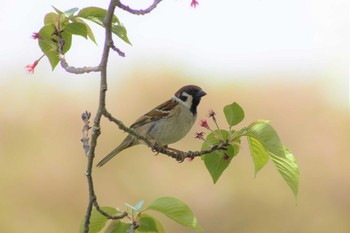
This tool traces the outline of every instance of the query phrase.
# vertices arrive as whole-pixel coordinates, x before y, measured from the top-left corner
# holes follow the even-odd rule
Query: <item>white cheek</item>
[[[189,108],[191,108],[192,104],[192,99],[193,99],[192,95],[186,94],[188,93],[183,93],[183,95],[187,97],[186,101],[181,101],[183,104]]]

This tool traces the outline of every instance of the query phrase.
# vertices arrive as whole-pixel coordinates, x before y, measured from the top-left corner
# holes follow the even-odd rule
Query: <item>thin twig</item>
[[[114,45],[113,40],[110,45],[110,46],[113,50],[119,54],[119,56],[124,57],[125,57],[125,53],[118,48]]]
[[[58,46],[59,57],[60,63],[63,69],[65,69],[65,71],[69,73],[80,74],[92,72],[99,72],[101,71],[101,67],[99,66],[91,67],[87,67],[77,68],[73,66],[69,66],[68,62],[66,61],[65,56],[63,51],[63,47],[65,43],[60,32],[57,32],[58,40],[57,42]]]
[[[65,56],[64,54],[60,53],[59,56],[61,67],[66,70],[65,71],[69,73],[80,74],[94,72],[99,72],[101,69],[102,68],[98,66],[90,67],[82,67],[78,68],[73,66],[69,66],[68,62],[66,61]],[[62,50],[61,48],[60,50]]]
[[[101,209],[96,199],[95,198],[94,205],[94,206],[96,210],[107,218],[113,220],[121,219],[127,216],[129,214],[126,212],[122,213],[118,215],[111,215]]]
[[[139,10],[133,9],[127,5],[123,4],[120,0],[116,0],[117,7],[118,7],[132,14],[139,15],[144,15],[149,13],[157,7],[157,5],[163,0],[154,0],[153,4],[148,7],[149,8],[143,9],[137,9]]]

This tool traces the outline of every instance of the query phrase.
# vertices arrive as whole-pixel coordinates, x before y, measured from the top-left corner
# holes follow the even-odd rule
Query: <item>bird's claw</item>
[[[184,162],[185,158],[186,160],[186,153],[181,151],[177,151],[179,156],[180,157],[176,157],[177,162],[181,163]]]

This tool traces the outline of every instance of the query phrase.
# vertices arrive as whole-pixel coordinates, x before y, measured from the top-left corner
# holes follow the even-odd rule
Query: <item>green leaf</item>
[[[108,220],[107,218],[100,213],[95,209],[92,209],[91,214],[89,229],[89,233],[96,233],[100,231],[105,225]],[[115,215],[117,212],[118,211],[114,208],[110,207],[101,207],[102,210],[111,215]],[[80,232],[84,232],[83,231],[84,218],[83,220],[80,227]]]
[[[289,186],[296,197],[298,192],[299,176],[299,170],[294,158],[292,154],[284,148],[276,132],[271,125],[269,125],[267,121],[257,121],[248,126],[246,136],[253,138],[260,143],[263,148],[268,152],[277,169]],[[265,154],[262,155],[264,161]]]
[[[79,10],[79,8],[72,8],[72,9],[65,11],[63,14],[68,18],[73,15],[73,14]]]
[[[286,157],[284,158],[276,156],[271,156],[271,158],[278,170],[289,186],[292,190],[294,195],[297,196],[300,176],[299,168],[293,155],[286,147],[285,149],[285,153]]]
[[[224,152],[219,151],[215,151],[211,153],[204,156],[204,159],[205,165],[209,172],[212,178],[214,183],[216,183],[222,174],[224,170],[226,170],[232,159],[236,154],[235,151],[238,151],[238,147],[239,146],[236,145],[232,146],[228,146],[226,151]]]
[[[125,223],[118,220],[113,220],[108,226],[106,230],[105,229],[105,233],[127,233],[130,228],[131,224],[129,223]],[[88,232],[90,233],[90,231]]]
[[[57,51],[57,47],[56,43],[51,40],[51,38],[55,30],[55,28],[53,24],[47,24],[40,29],[39,34],[40,34],[39,45],[42,50],[45,53],[51,50]]]
[[[38,40],[39,46],[43,52],[49,60],[50,63],[53,71],[59,62],[59,56],[57,44],[57,36],[54,35],[55,30],[55,26],[52,24],[47,24],[41,28],[39,32],[40,36],[40,39]],[[61,34],[62,38],[64,41],[63,49],[63,53],[64,53],[68,52],[71,46],[72,38],[72,34],[68,32],[64,31]]]
[[[85,28],[86,28],[87,36],[96,44],[97,44],[93,33],[92,30],[88,24],[79,18],[75,17],[74,17],[70,19],[72,22],[84,24]]]
[[[155,219],[155,218],[151,216],[146,214],[142,214],[139,220],[140,222],[140,224],[136,231],[136,232],[151,233],[164,233],[164,231],[163,227],[160,222]]]
[[[269,159],[269,154],[258,140],[253,137],[251,137],[247,136],[249,146],[251,154],[255,167],[255,176],[259,170],[265,166]]]
[[[74,16],[73,17],[74,13],[78,11],[78,8],[73,8],[64,12],[61,11],[54,7],[53,7],[57,13],[49,13],[48,16],[48,23],[55,23],[55,25],[58,25],[58,22],[61,21],[61,28],[64,28],[64,30],[72,34],[83,36],[85,38],[89,37],[96,45],[96,41],[93,33],[89,25],[85,22],[79,18]],[[69,20],[74,23],[74,24],[69,24]]]
[[[40,39],[38,40],[39,44],[39,46],[43,52],[49,60],[50,64],[51,64],[52,70],[56,67],[59,62],[58,52],[57,49],[57,45],[56,43],[52,41],[52,36],[55,30],[55,28],[53,24],[48,24],[46,25],[40,29],[39,33],[40,35]]]
[[[127,36],[127,32],[125,27],[123,25],[119,24],[117,25],[112,25],[112,32],[120,38],[127,43],[131,45],[131,43],[128,38]]]
[[[200,225],[198,224],[197,220],[192,211],[185,203],[175,198],[171,197],[161,197],[152,202],[146,209],[147,210],[151,209],[152,210],[158,211],[164,214],[168,217],[180,224],[197,230],[201,229]]]
[[[229,145],[226,150],[217,150],[205,155],[201,156],[202,160],[204,160],[205,165],[209,172],[215,184],[223,172],[228,166],[234,156],[238,154],[239,149],[238,145]],[[216,145],[222,142],[221,139],[224,141],[229,139],[230,135],[228,131],[224,130],[216,130],[209,134],[206,139],[202,146],[202,151],[210,148],[214,145]]]
[[[68,52],[71,46],[72,40],[72,34],[68,32],[64,31],[61,34],[64,41],[63,50],[63,52],[64,54]]]
[[[144,203],[144,200],[140,200],[134,207],[136,211],[140,212],[142,207]]]
[[[153,218],[148,216],[141,216],[139,220],[140,220],[140,225],[138,229],[138,231],[143,232],[158,232],[156,224]]]
[[[67,24],[68,20],[68,19],[65,14],[65,12],[63,12],[55,7],[53,6],[52,6],[57,13],[58,14],[60,26],[57,28],[62,28]]]
[[[103,20],[104,20],[107,13],[108,12],[104,9],[96,7],[87,7],[89,8],[85,8],[81,9],[77,15],[77,17],[83,18],[91,21],[103,27],[104,27]],[[118,22],[120,21],[116,18],[116,19]]]
[[[61,15],[65,13],[61,11],[60,10],[53,6],[51,7],[59,14],[57,15]]]
[[[96,7],[89,7],[80,10],[76,17],[78,17],[86,19],[91,21],[103,27],[104,27],[103,20],[104,20],[107,13],[108,12],[104,9]],[[120,22],[118,18],[114,15],[112,21],[112,32],[127,43],[131,44],[127,36],[127,33],[125,28]]]
[[[79,17],[87,19],[92,21],[102,26],[103,26],[103,21],[107,13],[107,10],[97,7],[89,7],[81,9],[77,15],[77,17]],[[114,23],[120,24],[120,22],[118,18],[114,15],[112,21],[112,23],[116,24]]]
[[[59,18],[58,14],[51,12],[47,14],[46,14],[44,18],[44,25],[50,24],[57,25],[58,25]]]
[[[256,121],[247,127],[246,137],[247,136],[249,136],[254,138],[261,143],[261,144],[270,155],[273,154],[276,156],[282,157],[286,158],[284,151],[283,146],[276,132],[270,124],[269,125],[267,121]]]
[[[140,200],[135,206],[130,205],[132,204],[126,203],[125,204],[125,205],[135,211],[140,212],[143,204],[144,202],[144,200]]]
[[[87,38],[87,30],[86,26],[82,23],[69,23],[64,29],[64,31],[72,34],[83,36],[85,38]]]
[[[224,107],[224,112],[226,119],[228,123],[231,127],[240,123],[244,118],[244,112],[240,105],[239,105],[235,102],[233,102],[233,103]]]

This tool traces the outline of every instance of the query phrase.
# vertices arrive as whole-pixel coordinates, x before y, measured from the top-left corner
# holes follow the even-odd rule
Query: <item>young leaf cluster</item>
[[[232,159],[238,154],[242,137],[246,137],[249,146],[250,152],[255,168],[255,175],[263,168],[270,159],[272,160],[278,171],[289,186],[296,197],[298,192],[299,176],[300,176],[298,166],[293,155],[282,143],[274,128],[270,125],[268,121],[260,120],[254,122],[248,126],[238,130],[233,129],[232,127],[240,123],[244,118],[244,110],[235,102],[224,107],[224,113],[229,126],[227,130],[220,129],[217,122],[216,123],[215,113],[209,114],[218,129],[212,130],[206,121],[202,125],[210,131],[207,137],[203,139],[202,150],[207,149],[224,142],[228,144],[227,148],[224,150],[216,150],[203,156],[202,159],[213,180],[214,183],[216,183],[224,171],[229,165]]]
[[[127,219],[119,220],[121,219],[110,221],[95,209],[92,210],[90,221],[90,228],[89,233],[94,233],[101,232],[108,222],[108,225],[104,232],[107,233],[122,233],[129,232],[131,228],[137,233],[165,233],[164,229],[162,225],[155,217],[148,213],[151,210],[159,212],[163,214],[181,225],[197,230],[202,229],[198,223],[197,220],[192,211],[184,202],[172,197],[162,197],[155,200],[147,207],[143,209],[144,200],[140,200],[136,205],[125,204],[127,215]],[[101,207],[102,210],[111,215],[121,213],[118,208],[108,207]],[[83,229],[83,222],[80,228],[81,233]]]
[[[73,8],[64,12],[54,7],[55,12],[51,12],[45,15],[44,20],[44,25],[39,32],[39,41],[38,39],[39,46],[50,62],[52,69],[56,67],[59,62],[60,45],[63,55],[71,49],[72,37],[74,35],[84,37],[85,39],[89,39],[96,44],[95,37],[89,25],[85,21],[93,22],[103,27],[104,27],[104,19],[107,13],[107,10],[96,7],[88,7],[80,10],[77,8]],[[131,44],[127,36],[127,32],[125,28],[118,18],[114,15],[112,22],[112,33],[116,35],[126,43]]]

